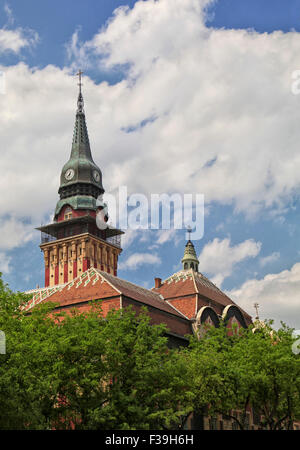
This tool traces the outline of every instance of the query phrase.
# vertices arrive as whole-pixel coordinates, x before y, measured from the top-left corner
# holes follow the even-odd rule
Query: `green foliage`
[[[183,426],[187,417],[192,410],[211,415],[221,413],[232,417],[241,429],[247,428],[246,413],[251,405],[263,417],[261,425],[269,429],[291,428],[294,420],[300,419],[300,355],[295,355],[292,351],[293,338],[291,329],[284,325],[275,333],[270,323],[253,331],[253,327],[229,330],[223,322],[219,328],[208,327],[199,339],[191,336],[189,348],[170,350],[167,345],[165,325],[151,325],[147,310],[137,315],[133,310],[111,311],[104,319],[99,302],[93,304],[88,312],[80,313],[74,309],[71,313],[56,312],[52,303],[39,305],[28,313],[20,307],[29,300],[24,294],[11,292],[0,278],[0,329],[6,334],[6,354],[0,354],[0,429],[175,429]],[[232,415],[232,410],[238,410],[242,413],[237,417]]]
[[[219,328],[209,328],[200,340],[191,339],[190,350],[186,352],[189,359],[189,365],[194,381],[195,408],[202,410],[209,404],[209,414],[223,413],[233,418],[242,430],[246,427],[246,413],[251,405],[263,418],[261,426],[270,429],[290,428],[295,419],[300,419],[300,357],[292,352],[292,330],[283,324],[281,329],[276,332],[272,330],[271,323],[267,323],[263,328],[253,330],[253,325],[247,329],[227,329],[223,322]],[[235,418],[232,414],[233,409],[241,411],[240,416]]]
[[[0,280],[0,329],[6,333],[7,350],[5,355],[0,355],[0,398],[1,406],[0,429],[147,429],[176,428],[191,410],[191,395],[187,379],[187,368],[179,353],[168,349],[165,334],[166,329],[163,325],[153,326],[146,311],[138,316],[133,310],[111,311],[104,319],[100,306],[95,304],[88,313],[80,314],[74,310],[71,314],[55,313],[53,304],[46,304],[34,308],[29,314],[18,307],[28,300],[24,295],[12,293]]]

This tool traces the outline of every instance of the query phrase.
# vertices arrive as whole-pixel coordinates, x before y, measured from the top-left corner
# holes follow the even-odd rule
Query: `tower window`
[[[66,208],[64,215],[64,220],[70,220],[72,217],[72,210],[69,206],[68,208]]]

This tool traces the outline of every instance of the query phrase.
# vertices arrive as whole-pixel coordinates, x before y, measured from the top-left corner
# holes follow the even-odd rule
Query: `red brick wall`
[[[187,334],[191,334],[191,327],[188,321],[164,312],[149,306],[147,307],[150,317],[151,315],[151,323],[156,324],[165,323],[168,329],[172,332],[179,335],[183,336]],[[130,305],[132,305],[133,309],[139,313],[143,305],[136,302],[128,298],[122,298],[122,302],[123,308],[125,308]]]
[[[168,300],[172,305],[189,318],[195,317],[196,303],[196,294],[193,295],[184,297],[179,297],[175,299],[169,300]]]
[[[115,309],[115,310],[120,309],[120,299],[118,298],[113,298],[115,299],[111,299],[101,300],[101,306],[103,314],[104,318],[110,310]],[[77,308],[75,309],[81,313],[89,312],[92,307],[87,301],[86,303],[80,304],[75,305],[75,304],[71,305],[70,303],[70,308],[66,307],[58,307],[54,310],[56,311],[63,310],[69,314],[71,313],[72,308]],[[54,315],[53,313],[52,316]]]
[[[198,298],[198,303],[197,312],[204,306],[210,306],[214,309],[217,314],[222,314],[222,312],[224,308],[224,306],[217,303],[201,295],[199,295]]]

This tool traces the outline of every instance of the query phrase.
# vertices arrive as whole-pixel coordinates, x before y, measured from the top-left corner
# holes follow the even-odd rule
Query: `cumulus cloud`
[[[231,246],[231,242],[229,238],[226,238],[222,240],[215,238],[214,240],[205,245],[199,257],[200,265],[200,271],[212,276],[212,281],[220,287],[225,278],[230,276],[236,264],[248,258],[254,258],[259,254],[261,247],[261,242],[256,242],[252,239],[249,239],[239,244]]]
[[[275,326],[280,326],[280,320],[299,330],[300,326],[300,263],[296,263],[290,270],[285,270],[275,274],[268,274],[262,279],[252,279],[245,282],[240,288],[229,291],[228,295],[232,298],[237,301],[240,306],[245,310],[254,313],[254,303],[259,303],[259,315],[261,319],[275,319]]]
[[[273,262],[277,261],[280,257],[280,252],[273,252],[273,253],[265,257],[260,258],[259,263],[261,267],[263,267]]]
[[[0,252],[0,272],[5,273],[5,274],[10,272],[11,266],[10,268],[10,263],[12,258],[5,253],[4,252]]]
[[[282,202],[299,187],[300,158],[298,149],[300,140],[299,123],[299,99],[291,93],[292,73],[300,64],[298,52],[300,36],[297,32],[286,33],[278,32],[260,34],[250,30],[231,30],[206,28],[203,9],[212,2],[196,0],[150,0],[136,3],[133,9],[122,7],[117,9],[109,22],[92,40],[79,44],[77,33],[72,42],[75,58],[90,57],[93,64],[108,70],[123,69],[125,80],[110,89],[110,105],[105,101],[108,115],[121,129],[130,131],[128,136],[123,135],[123,152],[119,162],[123,164],[122,178],[129,182],[133,189],[166,192],[171,190],[200,192],[205,194],[207,202],[233,203],[237,210],[252,214],[262,207],[282,206]],[[115,166],[114,178],[120,173],[119,166]],[[113,146],[117,149],[117,132]]]
[[[12,25],[14,22],[15,21],[12,9],[11,8],[7,3],[5,3],[3,8],[6,14],[8,23],[10,25]]]
[[[0,54],[8,52],[19,54],[22,49],[28,47],[32,47],[36,45],[39,40],[39,36],[37,32],[29,28],[18,27],[13,29],[8,28],[14,24],[15,20],[11,7],[5,2],[3,9],[7,17],[7,24],[0,29]]]
[[[0,54],[5,52],[10,51],[14,53],[19,53],[22,48],[35,45],[38,40],[38,34],[30,30],[26,31],[19,28],[20,29],[12,30],[4,29],[0,29]]]
[[[32,228],[32,224],[24,224],[12,217],[8,218],[0,219],[0,250],[9,250],[20,245],[20,244],[24,244],[32,238],[33,232]]]
[[[94,158],[102,169],[105,190],[113,190],[125,184],[130,192],[156,193],[169,192],[204,192],[206,203],[232,203],[238,211],[253,214],[260,208],[276,207],[283,211],[288,199],[299,187],[300,154],[299,97],[291,94],[292,72],[300,67],[299,50],[300,34],[276,32],[261,34],[247,30],[218,30],[206,27],[204,8],[211,2],[196,0],[149,0],[136,3],[132,9],[118,8],[108,23],[90,41],[81,43],[78,29],[71,42],[69,55],[75,64],[81,58],[87,58],[102,70],[122,70],[123,80],[113,85],[103,82],[97,85],[86,76],[84,80],[84,95],[88,129]],[[69,68],[62,69],[50,65],[41,69],[21,64],[0,68],[6,74],[6,95],[0,95],[1,166],[0,189],[8,194],[0,196],[0,216],[12,216],[21,223],[26,216],[37,227],[54,208],[58,195],[60,169],[69,157],[75,113],[77,84]],[[28,41],[15,39],[3,29],[3,47],[18,52]],[[219,283],[227,276],[228,270],[220,268]]]
[[[171,230],[159,230],[157,233],[157,238],[156,242],[158,245],[162,245],[171,240],[173,241],[176,246],[177,246],[180,241],[180,237],[178,234],[178,230],[174,229],[169,229]]]
[[[12,267],[11,264],[13,258],[9,255],[9,251],[17,247],[21,246],[25,244],[32,239],[33,233],[33,227],[31,223],[25,223],[12,217],[8,217],[2,218],[0,216],[0,272],[9,273]]]
[[[4,27],[0,29],[0,53],[11,52],[17,54],[19,54],[22,49],[26,47],[30,47],[35,46],[39,39],[38,33],[31,29],[27,28],[18,27],[14,29],[8,29],[14,24],[15,20],[11,7],[5,2],[3,9],[7,17],[7,23]]]
[[[121,240],[122,244],[122,248],[125,249],[129,247],[136,239],[137,238],[137,234],[136,230],[127,229],[125,233],[125,234],[122,235]]]
[[[145,253],[135,253],[131,255],[124,261],[119,264],[119,269],[122,270],[127,269],[131,270],[135,270],[139,267],[146,264],[160,264],[161,260],[159,256],[155,254]]]

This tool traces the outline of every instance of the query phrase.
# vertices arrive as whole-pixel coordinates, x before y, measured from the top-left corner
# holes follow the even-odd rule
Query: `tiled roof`
[[[69,304],[73,304],[103,297],[103,282],[107,282],[113,289],[116,295],[122,295],[139,302],[147,306],[150,306],[178,317],[187,318],[175,308],[163,299],[160,293],[144,288],[95,268],[90,268],[79,276],[68,283],[47,288],[38,289],[26,292],[33,294],[33,298],[27,305],[27,309],[29,309],[45,300],[52,300],[59,303],[60,298],[64,305]]]
[[[185,295],[194,294],[196,293],[196,288],[193,277],[193,270],[188,270],[186,271],[181,271],[174,274],[166,279],[163,283],[159,289],[154,288],[153,291],[161,293],[164,298],[167,299]]]
[[[52,287],[37,288],[24,292],[25,294],[32,295],[32,297],[30,301],[26,304],[26,309],[30,309],[52,295],[53,294],[58,291],[61,291],[66,285],[67,284],[64,284],[60,285],[56,285]]]
[[[160,294],[127,281],[117,277],[111,274],[95,269],[105,279],[122,294],[125,296],[149,306],[156,308],[174,315],[178,316],[182,318],[186,318],[184,315],[165,301]]]
[[[189,270],[182,270],[168,277],[162,284],[160,288],[154,288],[153,291],[161,293],[165,299],[172,299],[188,295],[199,294],[225,307],[226,306],[235,303],[212,282],[202,274],[191,269]],[[250,316],[239,307],[245,316],[250,317]]]

